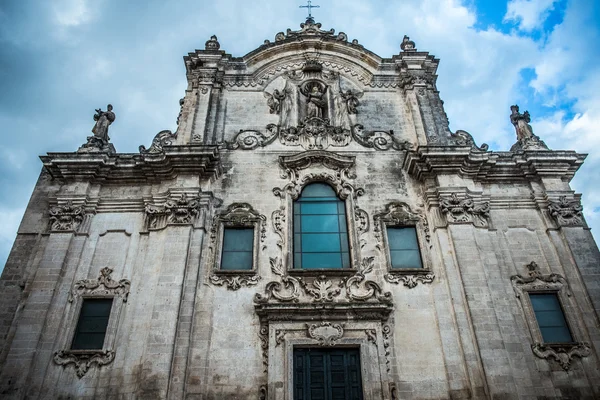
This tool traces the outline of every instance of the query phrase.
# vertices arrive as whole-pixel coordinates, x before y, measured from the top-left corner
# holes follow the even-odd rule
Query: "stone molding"
[[[444,197],[440,196],[440,210],[446,217],[447,223],[452,224],[471,223],[477,227],[488,227],[489,223],[489,214],[490,210],[489,206],[489,202],[475,202],[472,197],[467,194],[463,197],[461,197],[455,192],[448,197]]]
[[[258,212],[249,203],[232,203],[223,211],[215,216],[210,229],[209,246],[209,263],[212,267],[212,273],[208,279],[211,284],[218,286],[225,286],[230,290],[237,290],[245,286],[247,287],[256,285],[261,278],[257,273],[258,265],[258,258],[259,250],[265,250],[266,230],[266,217]],[[253,261],[251,270],[220,270],[222,249],[224,230],[226,227],[241,227],[252,228],[254,232],[253,241]]]
[[[548,211],[560,227],[569,226],[586,226],[582,211],[582,207],[579,199],[569,200],[566,196],[562,196],[556,201],[549,201]]]
[[[59,333],[59,339],[61,343],[61,350],[55,351],[53,359],[54,363],[64,367],[74,364],[78,378],[82,378],[92,366],[100,367],[111,363],[115,357],[114,344],[122,305],[127,301],[130,291],[131,283],[128,279],[112,280],[113,269],[106,267],[101,269],[99,277],[95,279],[85,279],[76,281],[69,293],[68,303],[73,305],[68,307],[66,321],[70,321],[69,325]],[[71,350],[70,348],[76,328],[82,304],[85,298],[109,298],[113,300],[103,348],[92,350]]]
[[[161,152],[148,152],[141,154],[132,154],[122,153],[118,154],[98,153],[49,153],[40,157],[46,170],[50,173],[53,179],[59,179],[67,181],[80,181],[122,183],[128,183],[133,181],[150,182],[160,182],[175,178],[181,173],[198,174],[200,179],[213,179],[221,175],[222,167],[219,152],[217,146],[201,145],[188,145],[168,146],[164,145]]]
[[[421,181],[443,174],[453,174],[480,182],[504,182],[508,180],[523,181],[538,180],[543,177],[550,177],[559,178],[565,181],[570,181],[585,159],[586,155],[577,153],[573,151],[546,151],[503,152],[481,151],[474,149],[470,146],[430,146],[420,146],[415,150],[408,151],[407,155],[404,160],[403,169],[411,176]]]
[[[566,371],[570,369],[574,357],[582,358],[591,355],[591,348],[589,344],[581,340],[584,336],[584,332],[580,327],[575,315],[576,307],[567,281],[562,275],[554,273],[546,274],[542,273],[537,263],[532,262],[526,265],[528,272],[527,276],[517,275],[511,276],[511,283],[517,297],[520,301],[524,311],[524,315],[533,340],[531,347],[534,354],[539,358],[556,361]],[[538,325],[536,317],[528,293],[537,293],[543,293],[553,292],[558,296],[565,318],[574,341],[570,343],[545,343]]]

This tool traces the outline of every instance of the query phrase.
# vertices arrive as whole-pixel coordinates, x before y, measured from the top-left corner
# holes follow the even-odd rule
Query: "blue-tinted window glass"
[[[254,228],[225,228],[224,230],[222,254],[221,259],[221,264],[220,268],[223,270],[248,270],[252,269],[253,263],[253,252],[254,232]]]
[[[103,348],[104,341],[108,324],[113,298],[108,299],[84,299],[82,305],[72,344],[71,349],[76,350],[99,350]]]
[[[313,183],[304,188],[299,198],[294,204],[294,217],[293,221],[294,229],[294,268],[312,269],[331,268],[350,268],[348,238],[345,215],[345,204],[336,195],[334,191],[329,185],[322,183]]]
[[[422,268],[422,262],[415,227],[387,227],[387,234],[392,268]]]
[[[531,302],[544,342],[549,343],[568,343],[573,341],[573,339],[567,325],[558,297],[555,293],[530,293],[529,295]]]

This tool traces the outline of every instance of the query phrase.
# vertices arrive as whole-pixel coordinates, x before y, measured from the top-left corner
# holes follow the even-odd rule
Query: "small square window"
[[[411,226],[406,227],[387,227],[387,233],[391,265],[393,269],[419,269],[423,268],[417,236],[416,228]]]
[[[531,303],[543,339],[545,343],[570,343],[574,341],[566,321],[563,311],[556,293],[529,293]]]
[[[110,315],[113,302],[113,298],[105,298],[101,299],[83,299],[78,321],[71,347],[72,350],[102,350],[104,343]]]
[[[233,228],[225,227],[223,234],[223,243],[220,270],[252,270],[253,266],[254,234],[254,228]]]

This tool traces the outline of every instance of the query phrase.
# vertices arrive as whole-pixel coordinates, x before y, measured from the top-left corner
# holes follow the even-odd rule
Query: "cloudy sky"
[[[118,119],[111,127],[111,138],[118,152],[136,152],[140,143],[148,146],[156,133],[164,129],[176,130],[175,122],[186,85],[183,55],[203,46],[210,35],[217,34],[222,49],[235,56],[243,56],[287,28],[298,29],[306,14],[302,0],[212,0],[143,1],[103,0],[1,0],[0,5],[0,124],[2,135],[0,150],[0,269],[4,264],[42,164],[37,157],[46,152],[75,151],[90,133],[94,109],[112,103]],[[313,0],[321,6],[312,13],[324,28],[343,32],[383,58],[397,54],[403,34],[408,34],[421,51],[428,51],[441,59],[438,84],[453,130],[462,129],[471,133],[479,144],[486,141],[492,150],[508,150],[515,141],[514,127],[509,123],[510,105],[517,103],[531,113],[533,130],[553,149],[573,149],[590,155],[571,185],[582,194],[585,215],[597,238],[600,231],[600,185],[594,184],[600,164],[600,2],[596,0]]]

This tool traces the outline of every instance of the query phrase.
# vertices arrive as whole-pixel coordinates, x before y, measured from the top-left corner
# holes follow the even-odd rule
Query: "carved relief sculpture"
[[[344,333],[343,326],[339,324],[333,324],[329,322],[324,321],[319,324],[307,324],[308,334],[309,337],[318,341],[320,346],[334,346],[339,339],[343,337]]]
[[[568,200],[565,196],[561,196],[558,201],[550,201],[548,208],[551,216],[555,219],[559,226],[584,226],[584,221],[582,211],[582,206],[578,200]]]
[[[76,231],[81,223],[83,222],[85,215],[85,209],[83,205],[77,206],[73,206],[72,201],[67,201],[65,205],[52,207],[49,211],[50,219],[49,217],[51,231]]]
[[[170,146],[177,137],[177,132],[173,134],[170,130],[163,130],[156,135],[153,140],[150,148],[148,149],[143,145],[139,145],[139,152],[143,154],[157,154],[164,153],[164,146]]]
[[[328,87],[317,82],[314,82],[308,85],[304,85],[300,87],[300,90],[303,95],[307,97],[306,114],[307,118],[313,117],[324,118],[326,113],[325,114],[325,110],[327,103],[324,99],[325,92]]]
[[[457,193],[452,193],[450,197],[441,198],[440,203],[440,209],[446,216],[449,223],[472,223],[476,226],[481,227],[487,227],[489,215],[489,202],[483,202],[476,204],[472,198],[467,195],[465,198],[459,198]]]
[[[145,207],[146,225],[148,229],[160,229],[164,228],[169,224],[193,224],[200,218],[202,206],[198,197],[188,198],[187,193],[183,193],[176,199],[171,198],[167,200],[162,204],[147,203]]]

